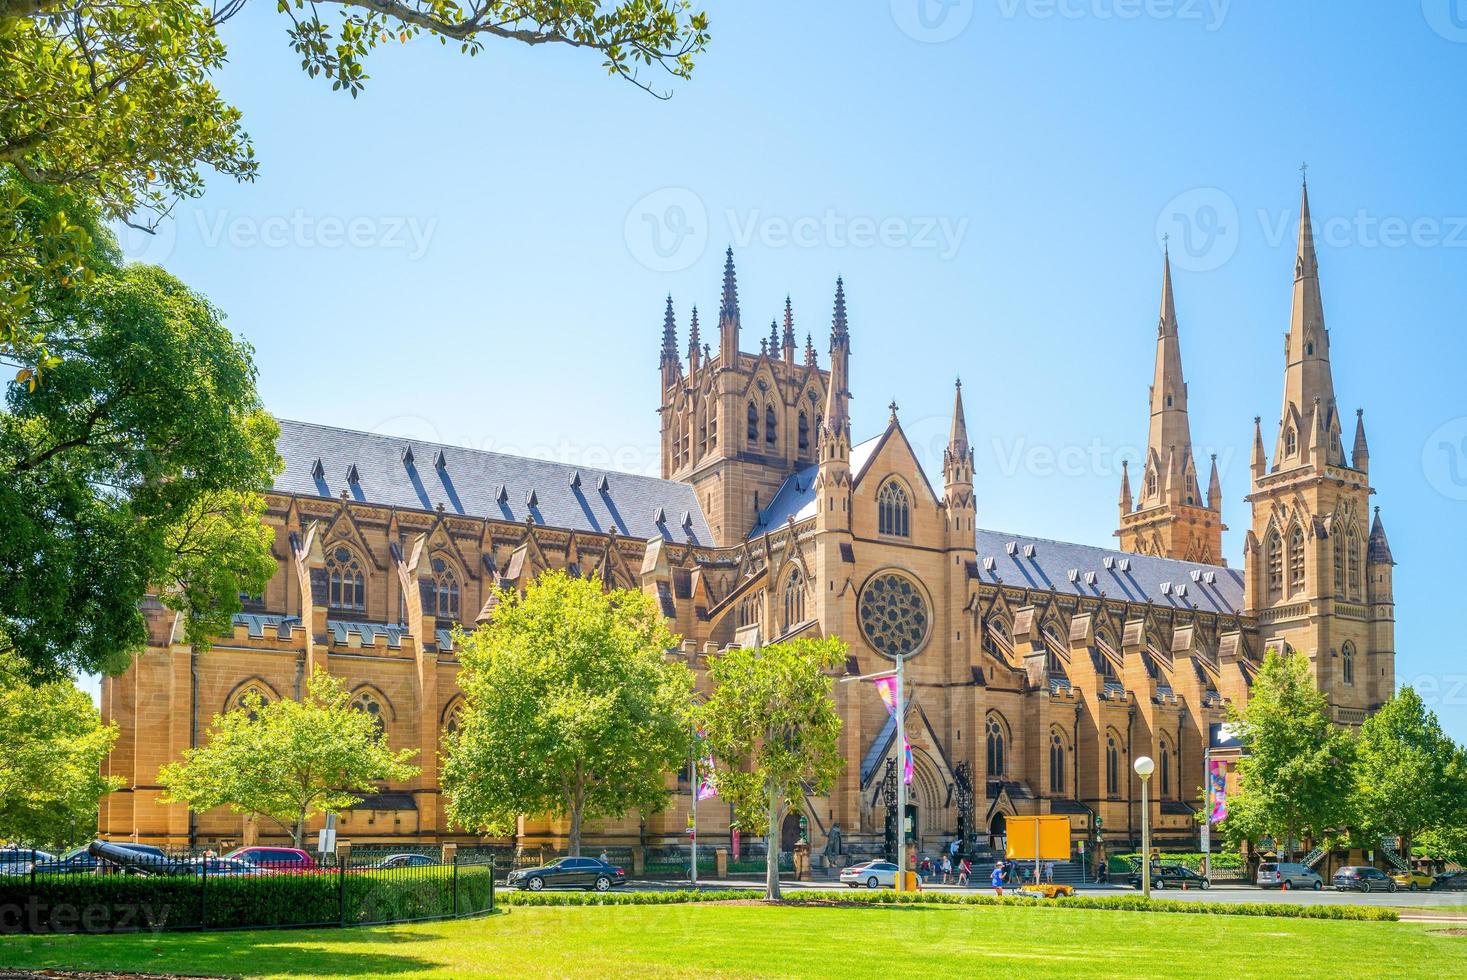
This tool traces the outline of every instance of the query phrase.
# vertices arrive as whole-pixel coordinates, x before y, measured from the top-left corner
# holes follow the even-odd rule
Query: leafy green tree
[[[1421,832],[1414,842],[1413,852],[1418,857],[1453,862],[1460,865],[1467,865],[1467,822],[1460,822],[1454,825],[1434,828]]]
[[[258,166],[238,109],[226,102],[213,81],[228,54],[219,27],[246,5],[243,0],[0,0],[0,171],[12,169],[34,184],[68,188],[97,207],[105,220],[120,220],[151,231],[181,199],[200,195],[208,169],[241,180],[253,180]],[[367,79],[365,60],[370,50],[427,33],[473,56],[487,39],[585,49],[599,53],[608,72],[652,91],[640,69],[660,68],[669,78],[686,79],[707,42],[707,18],[683,0],[529,0],[276,0],[306,73],[330,78],[334,88],[357,96]],[[43,228],[9,227],[0,216],[0,287],[0,331],[0,351],[44,344],[22,288],[39,273],[74,282],[84,271],[85,244],[75,215],[63,209]],[[321,17],[324,7],[336,7],[339,17]]]
[[[601,582],[551,571],[531,583],[523,595],[502,590],[492,621],[459,639],[465,707],[459,731],[448,738],[442,777],[450,818],[459,826],[491,833],[508,833],[517,815],[547,814],[569,818],[569,852],[579,855],[584,824],[590,819],[618,816],[630,810],[657,812],[668,800],[667,776],[686,758],[690,735],[685,714],[691,698],[691,674],[667,653],[677,643],[650,596],[634,590],[605,591]]]
[[[153,589],[164,604],[184,614],[185,638],[201,646],[227,628],[241,592],[258,593],[274,571],[270,532],[260,523],[261,499],[280,463],[273,448],[279,429],[259,403],[251,348],[231,335],[216,308],[159,268],[141,265],[117,266],[109,233],[93,225],[95,278],[74,291],[54,294],[45,301],[51,347],[63,357],[38,387],[21,380],[9,384],[0,421],[0,587],[0,654],[15,649],[36,676],[123,669],[146,638],[139,602]]]
[[[1461,748],[1445,735],[1434,713],[1428,710],[1415,690],[1407,685],[1362,724],[1357,742],[1355,805],[1359,827],[1374,838],[1387,834],[1400,837],[1400,852],[1409,859],[1414,841],[1431,829],[1467,826],[1467,760]]]
[[[843,663],[847,646],[836,638],[794,640],[761,647],[731,650],[708,661],[713,692],[695,713],[717,765],[713,778],[720,794],[733,804],[740,826],[752,833],[767,835],[766,899],[779,899],[778,835],[786,813],[800,810],[805,795],[822,796],[830,791],[844,763],[838,745],[842,724],[831,696],[833,681],[831,672]]]
[[[28,683],[14,657],[0,659],[0,783],[0,839],[61,850],[95,833],[100,798],[120,785],[120,780],[101,774],[101,767],[117,736],[115,726],[103,725],[90,697],[67,679],[35,684]]]
[[[1353,786],[1353,748],[1351,735],[1329,719],[1326,697],[1315,687],[1308,659],[1300,653],[1281,656],[1271,648],[1255,681],[1245,709],[1231,712],[1231,719],[1247,755],[1239,762],[1239,790],[1230,803],[1224,830],[1234,843],[1271,837],[1282,855],[1291,849],[1293,842],[1307,837],[1318,841],[1350,824],[1350,803]]]
[[[225,806],[238,813],[270,817],[290,833],[297,848],[302,845],[305,822],[314,814],[339,812],[374,790],[376,782],[409,780],[420,771],[410,762],[417,750],[391,751],[374,716],[351,707],[351,697],[340,680],[319,670],[308,680],[305,698],[267,702],[254,692],[246,695],[243,706],[214,717],[202,747],[185,750],[182,760],[163,766],[158,779],[166,789],[165,802],[182,802],[199,811]]]

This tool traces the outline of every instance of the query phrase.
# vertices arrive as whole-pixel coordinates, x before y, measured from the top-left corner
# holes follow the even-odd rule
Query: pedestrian
[[[991,874],[991,884],[997,896],[1002,898],[1005,879],[1005,868],[1003,863],[999,862],[995,866]]]
[[[969,886],[969,878],[971,871],[971,865],[968,857],[964,857],[959,861],[957,884],[964,887]]]
[[[604,848],[600,853],[599,860],[604,864],[609,864],[609,857],[607,852]]]
[[[952,871],[952,866],[950,858],[945,853],[941,860],[941,865],[942,883],[946,885],[950,882]]]
[[[919,873],[924,880],[929,879],[933,873],[933,865],[930,857],[924,856],[919,867]]]
[[[955,838],[950,842],[948,850],[950,858],[956,863],[959,849],[959,840]]]
[[[1054,861],[1046,861],[1044,867],[1045,883],[1049,884],[1053,884],[1054,865]]]

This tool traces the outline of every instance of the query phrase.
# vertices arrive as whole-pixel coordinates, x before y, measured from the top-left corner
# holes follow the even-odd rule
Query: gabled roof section
[[[711,532],[691,486],[657,478],[508,455],[281,419],[277,449],[286,464],[272,488],[278,493],[337,499],[345,489],[355,501],[382,506],[447,513],[521,523],[531,517],[538,526],[598,533],[614,533],[643,540],[656,537],[679,543],[712,544]],[[688,524],[669,516],[659,524],[657,514],[678,515],[689,514]],[[348,488],[344,475],[354,467],[359,480]],[[321,476],[313,473],[316,460],[325,460]]]
[[[784,481],[766,508],[762,510],[748,537],[753,538],[771,529],[782,526],[792,515],[797,522],[815,516],[815,495],[813,487],[818,471],[819,463],[812,463],[798,470]],[[852,447],[850,465],[852,472],[859,472],[869,461],[886,436],[882,434]]]
[[[975,532],[980,581],[1076,595],[1121,599],[1166,607],[1235,615],[1244,605],[1243,576],[1238,569],[1122,552],[1110,549],[981,529]]]

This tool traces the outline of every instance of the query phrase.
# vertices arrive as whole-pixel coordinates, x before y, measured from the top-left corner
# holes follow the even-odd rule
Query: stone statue
[[[832,825],[822,852],[829,867],[838,866],[838,859],[842,853],[843,841],[843,836],[840,824],[837,820]]]

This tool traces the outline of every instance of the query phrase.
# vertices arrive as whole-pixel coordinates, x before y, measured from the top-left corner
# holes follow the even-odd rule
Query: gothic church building
[[[125,782],[101,807],[103,835],[159,843],[200,845],[282,837],[281,828],[161,802],[158,769],[202,738],[212,718],[255,690],[268,699],[298,697],[308,673],[320,667],[344,679],[360,709],[378,716],[391,747],[419,749],[420,776],[370,795],[343,817],[338,833],[358,845],[472,840],[447,822],[437,780],[440,741],[461,710],[452,629],[491,618],[496,587],[519,588],[552,567],[652,594],[683,644],[678,651],[706,687],[706,664],[732,643],[822,634],[849,644],[846,674],[874,673],[904,654],[915,770],[908,816],[925,853],[959,832],[996,844],[1009,815],[1067,813],[1076,839],[1127,847],[1139,836],[1141,797],[1131,761],[1144,754],[1156,759],[1149,814],[1158,844],[1195,849],[1205,739],[1230,705],[1242,705],[1268,647],[1304,652],[1338,722],[1356,726],[1394,691],[1393,560],[1378,511],[1370,512],[1369,452],[1359,411],[1350,436],[1335,396],[1306,186],[1302,202],[1278,433],[1270,454],[1256,418],[1242,565],[1224,561],[1222,503],[1215,458],[1204,483],[1193,448],[1169,258],[1164,269],[1146,455],[1121,483],[1116,550],[984,528],[975,504],[973,459],[961,386],[956,389],[940,486],[929,482],[893,408],[885,430],[855,442],[848,407],[852,337],[843,285],[837,280],[827,359],[822,366],[809,336],[799,348],[791,309],[746,351],[732,253],[726,263],[715,336],[705,346],[694,309],[684,356],[669,298],[661,340],[661,480],[296,422],[281,422],[283,470],[267,500],[279,572],[207,652],[189,647],[172,612],[150,603],[148,647],[125,674],[103,680],[103,717],[121,729],[106,768]],[[846,767],[829,797],[804,801],[815,850],[838,821],[850,853],[879,853],[888,833],[887,788],[897,752],[893,722],[870,684],[835,684]],[[589,832],[590,847],[684,842],[690,795],[686,776],[668,775],[677,792],[665,812],[601,823]],[[518,844],[562,841],[567,827],[532,813],[520,819]],[[700,842],[728,841],[728,809],[712,800],[699,811]]]

